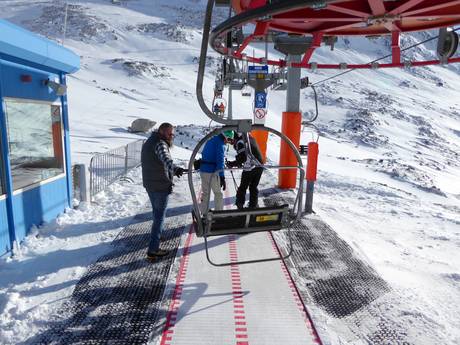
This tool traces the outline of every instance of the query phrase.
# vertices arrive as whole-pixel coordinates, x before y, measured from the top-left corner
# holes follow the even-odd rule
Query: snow
[[[374,307],[385,311],[387,318],[409,330],[408,338],[415,344],[460,344],[458,304],[460,300],[460,121],[458,89],[460,85],[458,65],[404,70],[356,71],[317,85],[320,115],[315,124],[319,129],[320,159],[314,201],[314,210],[375,269],[394,291]],[[204,1],[196,0],[121,1],[119,6],[104,0],[70,2],[64,45],[81,56],[82,70],[69,77],[69,106],[73,163],[88,164],[91,156],[147,136],[128,132],[127,128],[135,118],[148,118],[159,123],[167,121],[180,126],[172,154],[184,167],[194,145],[207,129],[209,121],[202,113],[194,96],[199,52]],[[76,283],[91,263],[112,249],[111,242],[134,215],[144,210],[149,199],[142,187],[139,169],[134,169],[130,176],[134,182],[120,181],[98,195],[94,203],[66,211],[54,222],[33,229],[25,241],[15,248],[13,257],[5,256],[0,261],[0,344],[27,343],[27,339],[43,331],[47,320],[69,297]],[[64,2],[5,0],[0,3],[3,18],[57,41],[63,41]],[[312,60],[320,63],[330,61],[364,63],[386,54],[392,49],[384,39],[373,40],[359,39],[340,39],[332,53],[325,48],[315,53]],[[342,324],[313,307],[315,320],[319,321],[328,344],[359,343],[355,336],[344,331]],[[268,125],[279,130],[286,97],[284,92],[270,92],[269,97]],[[245,118],[252,111],[251,100],[234,92],[234,115]],[[212,101],[213,73],[217,60],[210,59],[204,94],[209,105]],[[303,90],[300,109],[311,114],[314,110],[311,90]],[[430,43],[409,54],[432,58],[434,44]],[[279,140],[270,139],[269,158],[277,162],[279,151]],[[317,71],[308,74],[317,83],[338,71]],[[425,38],[424,33],[405,40],[408,45]],[[303,143],[316,136],[306,131],[302,135]],[[219,11],[218,18],[225,18],[225,13]],[[365,319],[364,311],[358,317]]]

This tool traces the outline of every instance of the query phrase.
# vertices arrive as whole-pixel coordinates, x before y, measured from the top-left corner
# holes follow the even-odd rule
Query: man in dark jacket
[[[238,209],[242,209],[244,207],[245,199],[245,194],[249,186],[250,197],[249,200],[249,208],[254,208],[258,207],[258,185],[260,181],[263,170],[262,166],[257,166],[257,164],[263,164],[263,158],[256,140],[249,134],[248,135],[249,142],[252,155],[257,161],[255,166],[248,161],[247,148],[242,134],[237,133],[234,140],[234,148],[237,153],[236,160],[227,162],[227,167],[243,167],[244,169],[242,174],[240,186],[238,188],[236,196],[236,201],[235,203]]]
[[[223,194],[221,189],[226,190],[226,184],[224,172],[225,150],[226,143],[233,138],[234,132],[230,130],[215,136],[208,140],[203,148],[200,168],[201,186],[202,191],[201,196],[201,202],[200,207],[202,214],[207,213],[211,190],[213,191],[214,195],[215,210],[223,210]],[[217,170],[220,173],[216,174]]]
[[[173,184],[173,176],[181,177],[185,170],[174,165],[170,153],[170,147],[172,146],[174,135],[174,127],[169,123],[163,123],[159,127],[157,132],[153,132],[147,141],[143,144],[141,156],[143,185],[147,192],[152,206],[153,218],[150,240],[147,255],[148,260],[154,260],[155,258],[167,255],[168,251],[160,249],[160,239],[169,196],[172,192]]]

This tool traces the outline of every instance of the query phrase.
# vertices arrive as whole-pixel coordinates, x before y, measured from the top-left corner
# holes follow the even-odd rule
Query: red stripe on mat
[[[166,322],[162,334],[160,345],[167,345],[171,342],[173,333],[173,329],[175,325],[177,314],[178,305],[180,304],[180,299],[185,279],[188,266],[190,250],[190,245],[192,241],[193,235],[193,229],[194,227],[192,223],[189,230],[188,236],[185,243],[177,276],[175,288],[173,293],[172,298],[166,318]]]
[[[237,264],[233,264],[231,267],[232,295],[233,295],[233,311],[234,317],[236,345],[249,345],[248,339],[247,328],[242,326],[246,326],[246,321],[239,321],[245,319],[244,302],[244,294],[242,290],[241,283],[239,268]],[[230,260],[231,263],[236,263],[238,260],[237,248],[234,234],[229,236]],[[242,338],[245,341],[241,341]]]

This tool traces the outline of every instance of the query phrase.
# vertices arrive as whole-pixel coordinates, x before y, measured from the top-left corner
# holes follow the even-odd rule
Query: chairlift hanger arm
[[[315,121],[318,117],[319,113],[318,106],[318,102],[317,93],[315,88],[313,84],[310,84],[312,85],[308,85],[312,88],[314,94],[315,108],[315,114],[313,118],[305,121],[304,120],[303,124],[310,124]]]
[[[213,113],[213,111],[207,106],[203,96],[203,86],[205,67],[206,65],[207,47],[209,40],[209,34],[211,26],[212,13],[215,0],[209,0],[206,8],[201,47],[199,62],[197,81],[196,87],[196,91],[198,102],[201,108],[206,115],[213,121],[226,125],[237,125],[239,121],[235,120],[230,120],[222,118]]]

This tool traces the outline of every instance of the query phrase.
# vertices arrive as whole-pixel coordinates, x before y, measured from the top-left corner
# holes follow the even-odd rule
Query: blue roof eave
[[[12,61],[17,59],[23,61],[32,63],[34,65],[42,66],[46,69],[51,69],[61,71],[65,73],[73,73],[79,70],[80,66],[80,60],[79,56],[72,52],[72,51],[49,40],[41,37],[24,29],[4,20],[0,19],[0,54],[7,59],[12,56]]]

